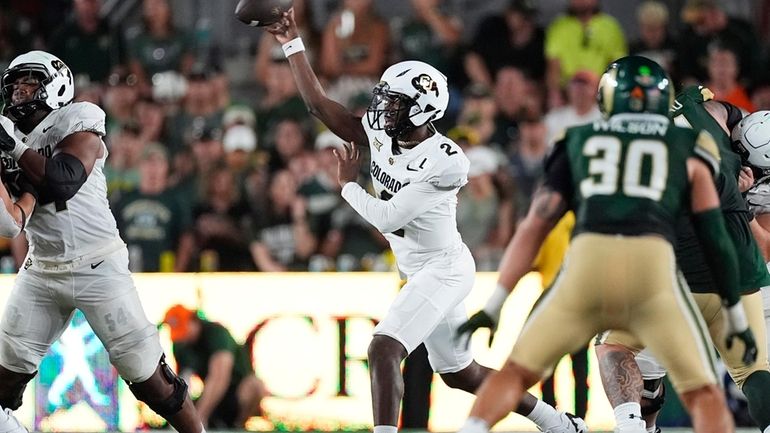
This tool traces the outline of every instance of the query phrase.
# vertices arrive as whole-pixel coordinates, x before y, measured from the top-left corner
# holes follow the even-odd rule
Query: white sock
[[[644,425],[644,422],[642,418],[640,404],[633,402],[629,402],[617,406],[614,410],[615,417],[618,429],[626,426],[635,426]]]
[[[765,433],[770,433],[770,426],[769,426],[762,432]]]
[[[526,417],[536,424],[541,430],[546,431],[559,427],[562,423],[561,415],[557,410],[548,404],[540,400],[538,400],[534,408],[530,414],[526,415]]]
[[[652,426],[651,427],[647,427],[647,432],[650,433],[655,433],[656,429],[656,424],[652,424]]]
[[[204,427],[202,425],[201,429],[201,433],[207,433]]]
[[[464,424],[457,433],[488,433],[490,426],[483,420],[479,418],[473,417],[469,417]]]
[[[374,430],[373,433],[397,433],[398,431],[396,426],[384,425],[376,425],[378,426],[374,426]]]

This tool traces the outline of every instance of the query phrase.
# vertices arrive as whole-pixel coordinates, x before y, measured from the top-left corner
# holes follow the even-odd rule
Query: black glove
[[[745,345],[745,349],[742,358],[743,364],[747,366],[751,365],[757,360],[758,352],[755,339],[751,330],[747,329],[741,332],[737,332],[728,334],[726,344],[728,350],[732,348],[735,338],[741,340]]]
[[[31,193],[35,198],[37,200],[39,196],[38,192],[22,170],[16,170],[12,172],[3,172],[2,180],[8,189],[10,195],[18,199],[22,196],[23,193]]]
[[[492,344],[497,325],[489,315],[485,311],[481,310],[472,315],[469,319],[457,328],[455,339],[459,339],[465,337],[466,338],[466,348],[469,344],[471,335],[477,330],[481,328],[490,328],[490,333],[488,343],[490,347]]]
[[[4,116],[0,116],[0,151],[3,151],[7,153],[11,153],[15,149],[17,145],[17,140],[14,134],[14,126],[10,119]]]

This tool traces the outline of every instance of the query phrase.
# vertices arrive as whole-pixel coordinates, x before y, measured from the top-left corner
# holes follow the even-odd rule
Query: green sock
[[[742,390],[747,398],[750,415],[759,426],[761,430],[765,430],[770,424],[770,372],[764,371],[758,371],[751,374],[746,380],[743,385]]]

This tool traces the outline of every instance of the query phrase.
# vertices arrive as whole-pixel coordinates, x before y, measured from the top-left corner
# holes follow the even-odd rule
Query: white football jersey
[[[770,213],[770,178],[765,177],[765,178],[759,180],[748,192],[746,198],[750,211],[755,215]]]
[[[104,152],[102,157],[96,160],[94,167],[87,179],[72,199],[61,203],[54,202],[46,204],[38,203],[25,228],[30,247],[30,253],[37,259],[57,262],[66,261],[100,250],[119,239],[119,235],[114,217],[109,207],[106,182],[103,170],[107,154],[107,148],[102,141]],[[105,134],[105,112],[90,102],[76,102],[52,111],[27,135],[15,129],[16,136],[31,149],[40,153],[49,158],[55,154],[57,144],[70,134],[83,131],[94,132],[102,138]],[[1,160],[6,171],[19,170],[18,163],[4,153]]]
[[[401,210],[395,210],[376,206],[364,207],[351,203],[367,221],[386,221],[378,226],[389,242],[397,260],[399,270],[409,277],[432,259],[449,258],[448,254],[460,251],[462,244],[456,221],[457,192],[467,181],[467,175],[470,163],[459,146],[451,140],[437,132],[412,149],[401,149],[401,154],[392,154],[392,141],[385,132],[371,129],[364,117],[362,123],[369,139],[371,158],[369,169],[377,198],[387,200],[397,196],[402,189],[410,185],[409,192],[401,197],[409,197],[405,204],[398,200]],[[399,214],[405,224],[399,227],[389,227],[387,220],[399,222]],[[387,215],[370,215],[377,212]]]

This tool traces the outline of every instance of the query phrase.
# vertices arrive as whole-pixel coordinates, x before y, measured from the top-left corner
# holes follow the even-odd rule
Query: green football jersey
[[[748,212],[748,207],[739,190],[737,181],[741,167],[741,157],[732,150],[731,139],[722,127],[711,115],[704,106],[705,102],[713,99],[713,93],[708,89],[702,86],[692,86],[685,89],[677,95],[671,110],[671,116],[677,125],[691,127],[696,130],[705,130],[709,132],[717,143],[721,155],[720,172],[716,178],[716,185],[720,198],[721,208],[727,212],[731,211]]]
[[[567,194],[576,213],[575,234],[586,232],[633,235],[657,233],[675,244],[677,220],[684,207],[689,207],[689,183],[686,166],[687,159],[696,155],[708,162],[713,170],[718,170],[719,154],[716,144],[708,133],[674,126],[666,116],[647,114],[619,114],[607,119],[568,129],[563,139],[559,141],[549,162],[547,183],[553,184],[550,178],[556,175],[554,170],[569,172],[571,190]],[[553,160],[559,152],[567,154],[561,168],[556,167]]]
[[[749,227],[750,217],[747,204],[739,190],[737,181],[741,166],[740,156],[732,149],[730,138],[723,128],[704,107],[705,102],[713,99],[713,93],[707,88],[700,86],[690,86],[678,94],[672,107],[671,114],[676,124],[691,126],[696,130],[702,129],[707,131],[714,137],[719,149],[721,158],[720,171],[715,180],[728,233],[733,241],[739,261],[741,278],[740,287],[742,294],[748,294],[770,284],[770,278],[763,258]],[[680,220],[677,229],[676,255],[678,264],[686,279],[691,291],[698,293],[717,293],[711,272],[701,251],[700,244],[687,216],[683,216]]]

